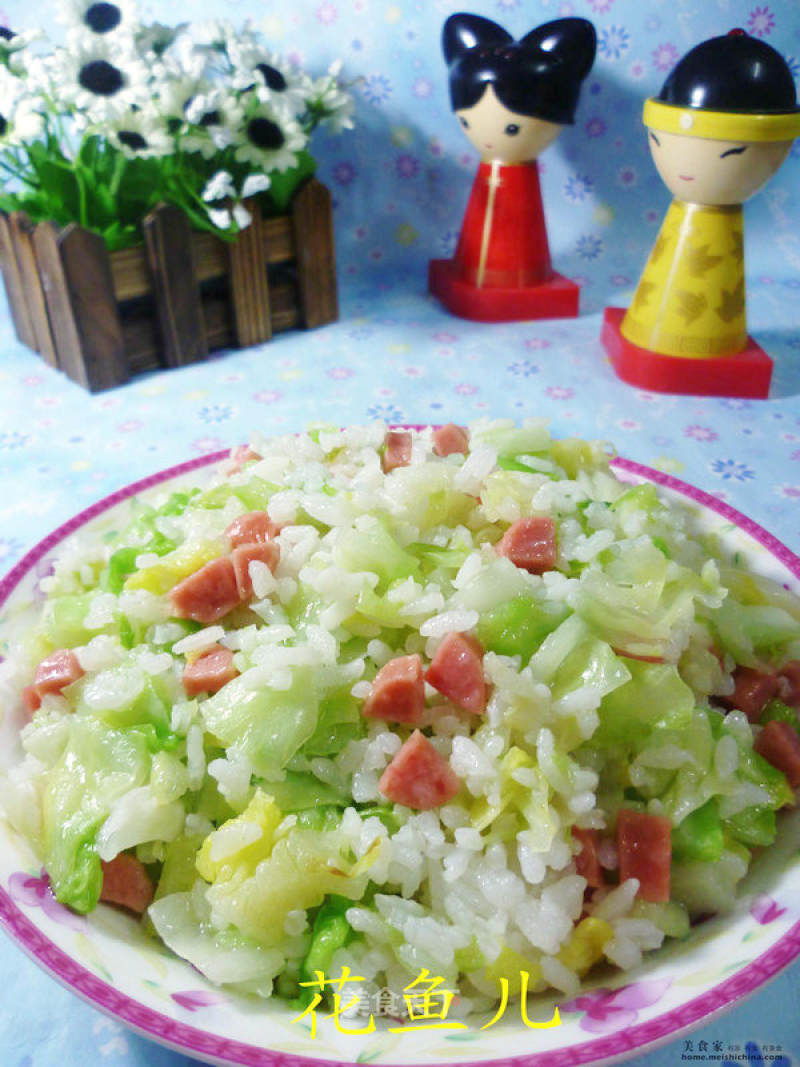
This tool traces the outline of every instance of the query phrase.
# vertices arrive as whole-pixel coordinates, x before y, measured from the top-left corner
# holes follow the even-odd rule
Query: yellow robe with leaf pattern
[[[664,355],[688,358],[704,358],[733,354],[742,350],[747,342],[744,277],[743,219],[741,205],[705,206],[673,200],[646,265],[632,302],[622,322],[621,333],[627,340],[644,349]]]

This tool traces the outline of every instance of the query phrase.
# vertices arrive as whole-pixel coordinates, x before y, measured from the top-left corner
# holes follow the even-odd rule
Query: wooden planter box
[[[296,192],[289,215],[263,219],[255,202],[247,202],[253,220],[232,244],[205,232],[192,231],[185,216],[175,207],[160,205],[143,220],[144,245],[109,253],[100,237],[72,223],[61,230],[49,221],[34,226],[23,212],[0,216],[0,263],[17,337],[52,365],[92,392],[120,385],[135,374],[152,369],[180,366],[203,359],[213,348],[250,346],[270,339],[274,333],[296,327],[312,328],[338,319],[331,201],[329,191],[313,178]]]

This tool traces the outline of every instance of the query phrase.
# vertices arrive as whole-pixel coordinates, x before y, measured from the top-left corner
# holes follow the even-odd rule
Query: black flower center
[[[0,26],[0,38],[9,41],[13,39],[17,35],[12,31],[8,27]]]
[[[117,27],[123,19],[120,9],[115,4],[106,2],[98,2],[90,5],[85,12],[84,21],[93,32],[100,34],[108,33]]]
[[[147,147],[147,141],[139,132],[128,130],[120,130],[117,135],[120,142],[127,147],[134,151],[139,151]]]
[[[263,117],[255,117],[248,123],[246,132],[249,139],[256,147],[266,150],[277,150],[286,142],[284,136],[279,126],[270,120]]]
[[[4,136],[8,128],[8,123],[5,117],[0,113],[0,137]]]
[[[219,110],[213,110],[203,114],[203,115],[199,121],[199,125],[206,127],[221,125],[221,118]]]
[[[181,128],[183,124],[179,118],[175,117],[168,118],[166,123],[167,129],[170,134],[176,134]]]
[[[121,71],[114,65],[104,60],[93,60],[81,67],[78,79],[81,86],[89,91],[102,96],[113,96],[124,86],[124,79]]]
[[[255,68],[262,76],[268,88],[276,92],[283,91],[287,88],[287,83],[282,73],[270,65],[265,63],[260,63]]]

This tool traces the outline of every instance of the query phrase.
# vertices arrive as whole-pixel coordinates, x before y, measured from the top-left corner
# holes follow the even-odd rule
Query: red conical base
[[[748,336],[747,348],[733,355],[704,358],[684,358],[662,355],[637,346],[622,336],[620,328],[626,309],[609,307],[604,312],[601,339],[616,373],[625,383],[653,391],[689,395],[765,399],[769,393],[773,362],[760,346]]]
[[[429,289],[449,311],[460,317],[480,321],[493,322],[577,317],[580,291],[576,283],[555,272],[548,281],[534,286],[521,288],[501,287],[477,287],[462,280],[456,272],[453,260],[438,259],[429,262]]]

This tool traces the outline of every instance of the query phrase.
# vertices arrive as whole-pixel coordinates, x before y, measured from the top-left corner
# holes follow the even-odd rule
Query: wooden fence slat
[[[33,232],[33,246],[52,331],[59,367],[69,378],[85,387],[87,383],[85,377],[80,338],[74,316],[58,244],[59,230],[53,222],[40,222]]]
[[[311,328],[335,321],[338,317],[338,304],[336,282],[331,197],[326,187],[314,178],[303,185],[293,198],[292,209],[292,224],[300,294],[301,320],[305,327]]]
[[[144,218],[143,227],[148,262],[152,279],[152,289],[157,311],[163,347],[163,363],[168,367],[185,365],[204,358],[209,350],[192,242],[192,232],[187,218],[177,207],[161,204]]]
[[[252,221],[238,236],[235,242],[228,244],[230,295],[233,309],[234,327],[237,345],[241,347],[251,346],[269,340],[272,336],[272,328],[270,308],[270,295],[267,277],[267,260],[262,229],[262,218],[258,204],[251,200],[245,205],[250,213]]]
[[[36,343],[32,324],[9,225],[8,216],[0,214],[0,265],[15,333],[22,344],[36,351]]]
[[[122,325],[115,298],[108,253],[102,238],[74,224],[70,224],[60,234],[58,243],[66,290],[72,307],[75,325],[80,342],[81,364],[78,381],[94,392],[127,382],[129,375],[125,353]]]
[[[9,228],[15,252],[34,337],[34,347],[51,367],[57,367],[58,363],[47,311],[46,301],[38,271],[32,240],[33,225],[25,212],[14,212],[9,217]]]
[[[338,317],[330,193],[313,179],[296,194],[290,214],[263,219],[255,202],[247,203],[253,220],[235,242],[226,242],[210,232],[194,233],[176,208],[158,210],[145,222],[146,244],[108,253],[101,238],[73,224],[60,231],[51,221],[33,228],[24,213],[0,214],[0,264],[17,337],[92,392],[124,383],[132,374],[165,365],[171,366],[201,358],[212,348],[259,344],[281,330],[321,325]]]
[[[144,248],[139,246],[114,251],[110,256],[116,296],[118,301],[122,302],[147,295],[151,292],[151,280]],[[192,231],[192,242],[197,278],[200,283],[228,276],[228,258],[226,242],[212,233]],[[292,235],[288,216],[278,216],[261,220],[267,264],[285,263],[293,258]]]

